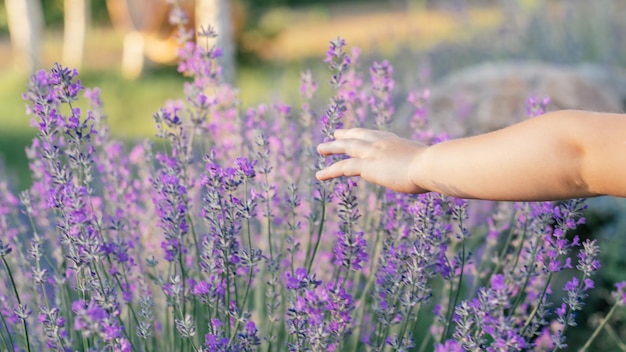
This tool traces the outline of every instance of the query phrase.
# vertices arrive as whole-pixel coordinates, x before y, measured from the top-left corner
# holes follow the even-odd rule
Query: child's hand
[[[345,154],[351,158],[339,161],[318,172],[315,176],[322,181],[342,176],[360,176],[366,180],[386,187],[399,192],[412,193],[423,193],[429,191],[415,184],[412,177],[415,173],[416,166],[422,153],[427,147],[413,141],[401,138],[392,133],[358,128],[353,129],[337,130],[334,135],[337,140],[320,144],[317,149],[321,155],[330,155]]]

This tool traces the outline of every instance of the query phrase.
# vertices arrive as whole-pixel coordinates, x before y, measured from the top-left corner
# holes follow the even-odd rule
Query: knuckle
[[[368,130],[363,128],[355,127],[357,128],[354,128],[350,129],[351,134],[355,136],[362,136],[366,134]]]

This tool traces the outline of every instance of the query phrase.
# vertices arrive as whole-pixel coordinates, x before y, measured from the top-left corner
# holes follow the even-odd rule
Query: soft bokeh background
[[[328,76],[322,60],[329,40],[341,35],[350,45],[362,48],[365,63],[387,57],[394,66],[398,89],[403,92],[437,85],[447,76],[462,69],[486,62],[542,62],[564,67],[585,63],[596,68],[621,71],[626,68],[626,1],[618,0],[282,0],[234,0],[230,3],[236,53],[236,85],[240,88],[241,110],[262,102],[270,104],[279,101],[297,105],[299,99],[299,72],[307,67],[311,69],[322,87]],[[113,25],[104,0],[91,0],[91,14],[80,75],[84,86],[101,88],[112,132],[120,138],[131,140],[153,136],[154,130],[152,115],[169,99],[182,97],[183,77],[178,76],[175,65],[147,60],[140,75],[132,80],[122,74],[123,43],[126,32]],[[5,0],[0,0],[0,158],[16,189],[27,189],[30,181],[24,149],[34,136],[21,94],[25,89],[29,74],[19,70],[15,64],[9,34]],[[626,244],[623,204],[608,201],[594,206],[598,211],[590,214],[587,233],[596,232],[595,236],[603,237],[604,269],[595,294],[590,303],[598,314],[585,317],[581,329],[589,331],[605,311],[609,289],[614,282],[625,279],[623,272],[625,261],[622,254]],[[62,61],[64,1],[60,0],[42,0],[45,26],[42,36],[41,68],[50,68],[53,63]],[[611,348],[626,350],[623,317],[619,317],[606,337]],[[155,15],[151,5],[142,13],[147,20]]]
[[[448,73],[487,60],[529,59],[560,63],[591,62],[614,66],[626,66],[624,18],[624,1],[544,0],[363,0],[359,1],[303,0],[232,0],[231,8],[236,46],[236,85],[240,87],[242,109],[260,102],[271,103],[280,99],[288,103],[297,101],[299,73],[304,67],[320,73],[325,67],[321,61],[329,40],[341,34],[349,44],[360,47],[369,59],[388,57],[396,67],[396,80],[404,87],[429,85]],[[91,0],[91,16],[85,43],[85,52],[80,73],[85,86],[100,86],[113,132],[123,138],[147,137],[154,131],[151,116],[167,99],[181,97],[181,78],[176,72],[175,66],[147,61],[140,76],[135,79],[125,79],[121,73],[124,31],[113,27],[105,0]],[[19,188],[28,186],[24,149],[33,135],[20,96],[25,87],[28,75],[16,69],[9,35],[5,0],[0,1],[0,151],[11,173],[19,178]],[[64,0],[46,0],[42,1],[45,26],[42,36],[41,68],[49,68],[55,62],[62,62]],[[156,4],[166,0],[128,1],[132,3],[151,3],[139,17],[144,21],[155,16]],[[326,80],[322,72],[317,79]]]

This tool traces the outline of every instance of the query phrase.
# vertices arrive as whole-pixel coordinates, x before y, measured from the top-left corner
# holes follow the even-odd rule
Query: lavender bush
[[[348,51],[342,38],[331,41],[325,60],[330,69],[332,95],[324,112],[315,109],[317,83],[309,72],[302,73],[302,105],[298,108],[278,103],[240,111],[236,89],[220,82],[219,48],[204,49],[185,28],[186,15],[175,7],[170,20],[179,26],[180,50],[179,71],[191,79],[184,87],[186,100],[169,102],[153,116],[159,132],[157,139],[129,148],[109,135],[99,89],[83,89],[77,72],[58,65],[34,75],[24,96],[38,134],[27,152],[33,177],[31,189],[15,196],[4,181],[0,182],[0,351],[52,350],[57,351],[284,351],[433,351],[554,351],[567,347],[567,329],[575,324],[599,267],[597,243],[568,235],[583,221],[584,200],[551,203],[473,203],[436,194],[401,195],[350,178],[318,183],[313,173],[334,160],[317,155],[315,144],[332,138],[334,129],[356,125],[387,129],[395,111],[390,95],[394,88],[393,69],[388,61],[373,63],[368,76],[359,71],[359,51]],[[415,90],[406,99],[413,106],[412,137],[435,144],[447,138],[427,131],[427,90]],[[584,350],[626,298],[626,283],[620,283],[614,295],[615,304]],[[546,100],[529,100],[529,115],[542,114]],[[86,113],[75,106],[82,93],[91,107]],[[200,39],[216,35],[210,27],[197,33]]]

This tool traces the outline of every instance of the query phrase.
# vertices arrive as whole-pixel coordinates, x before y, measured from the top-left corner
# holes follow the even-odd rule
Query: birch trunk
[[[202,26],[212,25],[216,30],[218,34],[217,40],[207,42],[209,46],[216,45],[223,49],[223,54],[218,62],[222,68],[223,77],[226,82],[233,84],[236,78],[235,55],[235,48],[231,7],[230,0],[196,0],[195,21],[197,30]],[[201,45],[207,45],[206,38],[202,38],[197,42]]]
[[[40,58],[41,44],[41,40],[43,25],[43,13],[40,0],[5,0],[11,44],[13,49],[14,63],[16,70],[30,74],[40,67],[41,62]]]
[[[64,0],[64,34],[63,51],[62,56],[64,65],[75,68],[80,68],[83,61],[85,40],[89,23],[90,5],[90,0]]]

